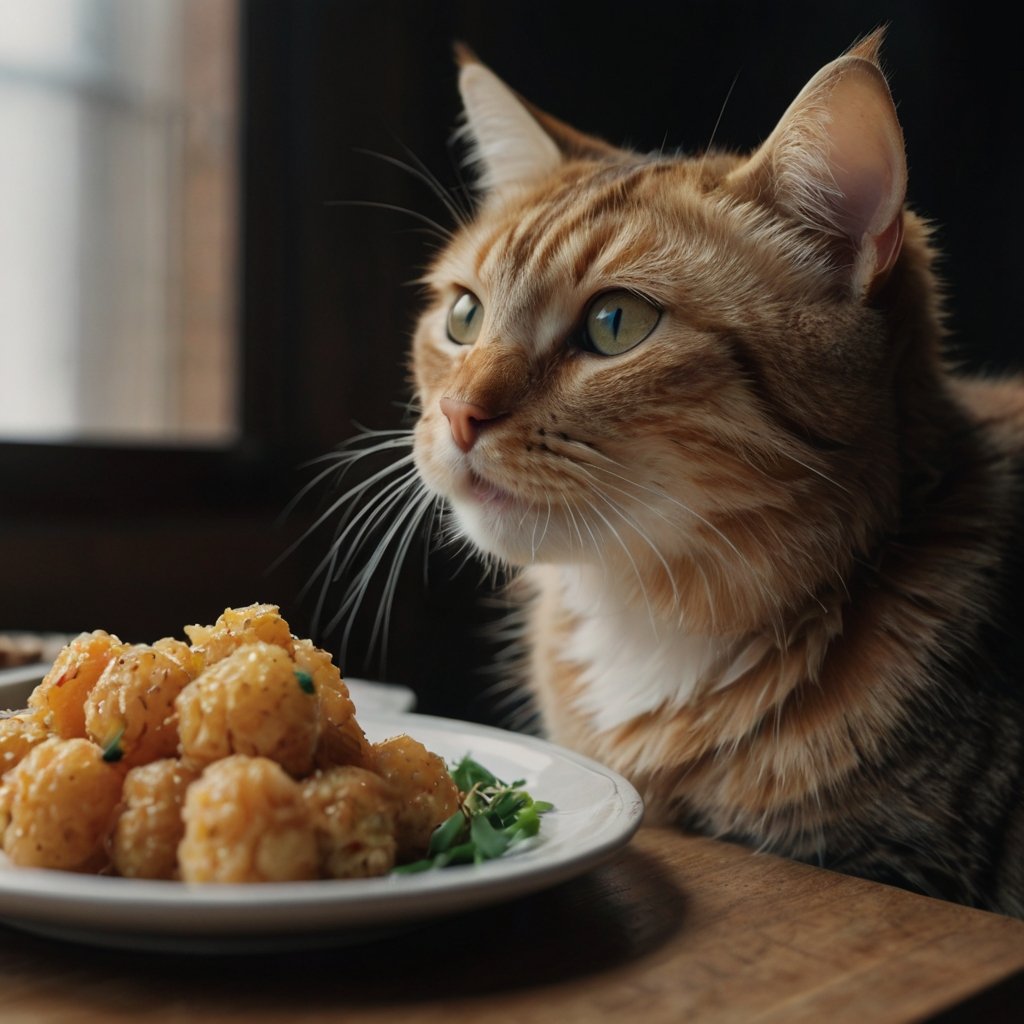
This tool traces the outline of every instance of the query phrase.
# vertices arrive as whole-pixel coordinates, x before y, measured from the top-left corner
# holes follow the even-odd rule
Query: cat
[[[525,618],[526,680],[547,736],[618,769],[642,792],[648,822],[665,823],[980,908],[1024,916],[1024,652],[1009,611],[1022,586],[1024,383],[959,377],[945,365],[942,310],[927,222],[905,206],[907,168],[901,127],[878,56],[882,33],[872,34],[814,75],[761,146],[745,156],[710,150],[696,156],[634,153],[578,132],[520,98],[469,51],[459,51],[465,137],[477,176],[478,208],[462,219],[424,277],[428,296],[413,339],[410,370],[420,413],[410,440],[384,437],[376,447],[412,443],[400,466],[423,481],[414,516],[444,501],[460,535],[487,560],[516,569]],[[378,505],[411,517],[396,485]]]

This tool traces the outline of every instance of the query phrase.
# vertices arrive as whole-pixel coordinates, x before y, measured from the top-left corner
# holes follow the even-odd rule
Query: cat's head
[[[666,595],[681,560],[698,567],[706,591],[729,589],[730,567],[745,561],[755,581],[778,559],[839,561],[833,548],[865,546],[885,507],[893,421],[890,293],[904,258],[906,164],[900,127],[872,38],[822,69],[796,98],[762,146],[749,156],[637,154],[583,135],[525,103],[484,66],[467,56],[459,80],[482,195],[474,220],[458,229],[425,278],[430,297],[415,334],[412,367],[421,413],[415,434],[415,460],[426,486],[448,499],[462,532],[483,551],[511,564],[601,562],[624,577],[661,578]],[[809,523],[821,541],[803,535]]]

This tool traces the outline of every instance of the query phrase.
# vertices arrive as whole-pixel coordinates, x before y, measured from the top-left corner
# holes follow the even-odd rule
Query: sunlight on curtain
[[[222,442],[237,434],[237,366],[235,337],[236,69],[237,0],[0,0],[0,440]]]

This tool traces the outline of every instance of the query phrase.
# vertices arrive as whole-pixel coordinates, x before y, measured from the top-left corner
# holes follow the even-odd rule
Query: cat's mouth
[[[517,503],[517,498],[513,493],[498,486],[482,477],[474,471],[469,471],[466,489],[469,495],[474,501],[483,506],[498,509],[508,508]]]
[[[495,556],[511,565],[524,566],[535,563],[542,557],[550,561],[562,555],[566,548],[560,516],[549,498],[538,503],[527,494],[506,489],[466,466],[454,480],[450,478],[448,493],[460,532],[482,552]]]

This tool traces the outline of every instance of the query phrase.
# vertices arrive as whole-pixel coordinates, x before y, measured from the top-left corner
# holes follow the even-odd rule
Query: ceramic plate
[[[50,667],[49,663],[39,663],[19,666],[11,668],[0,669],[0,709],[24,707],[28,696],[36,685],[43,677]]]
[[[507,782],[522,778],[533,796],[556,805],[544,818],[540,836],[497,861],[412,875],[359,880],[241,885],[196,885],[90,876],[38,869],[15,869],[0,858],[0,921],[48,936],[108,946],[194,952],[237,952],[363,941],[428,919],[526,895],[587,871],[629,841],[641,822],[641,798],[626,780],[597,763],[539,739],[474,724],[410,714],[359,716],[362,726],[374,741],[405,731],[451,762],[468,753]]]

